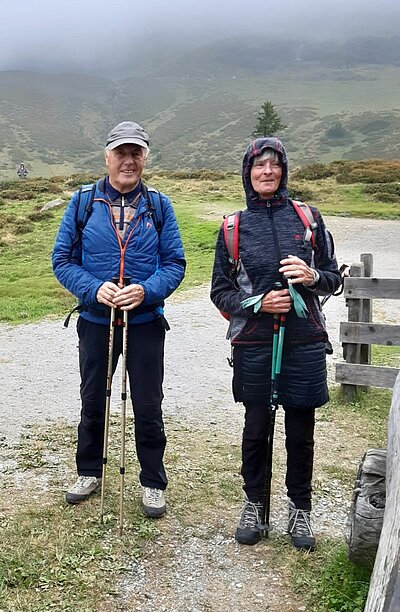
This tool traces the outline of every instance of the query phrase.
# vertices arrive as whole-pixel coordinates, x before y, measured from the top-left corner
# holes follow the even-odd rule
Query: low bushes
[[[394,183],[380,183],[379,185],[373,184],[363,185],[363,193],[367,194],[372,196],[374,200],[385,202],[400,202],[400,182]]]
[[[349,162],[342,164],[336,176],[337,182],[346,184],[357,183],[368,183],[366,184],[400,182],[400,160],[384,161],[386,160],[369,160],[358,162]]]
[[[321,163],[315,163],[298,169],[293,172],[292,177],[296,179],[303,180],[308,180],[313,181],[317,180],[331,177],[335,174],[335,170],[329,165]]]

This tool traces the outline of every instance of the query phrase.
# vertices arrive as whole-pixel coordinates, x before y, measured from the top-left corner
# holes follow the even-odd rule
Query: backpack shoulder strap
[[[224,239],[229,256],[229,261],[235,270],[237,269],[239,262],[239,230],[241,211],[237,211],[224,217],[223,225]]]
[[[79,188],[78,195],[78,202],[76,216],[76,222],[78,233],[81,234],[92,212],[93,208],[93,203],[96,187],[96,183],[92,184],[83,185]]]
[[[164,213],[162,203],[161,193],[157,190],[151,187],[147,187],[143,182],[142,187],[142,191],[145,198],[147,202],[148,209],[153,218],[155,227],[159,235],[164,223]]]
[[[303,202],[299,201],[291,200],[292,205],[299,217],[302,222],[305,229],[304,236],[303,238],[305,242],[310,242],[313,250],[316,248],[317,234],[317,224],[314,218],[311,210],[309,206]]]
[[[92,212],[93,207],[93,203],[96,187],[96,183],[93,184],[83,185],[78,189],[78,199],[75,218],[76,224],[76,234],[71,246],[68,260],[71,261],[74,252],[81,242],[83,230]]]

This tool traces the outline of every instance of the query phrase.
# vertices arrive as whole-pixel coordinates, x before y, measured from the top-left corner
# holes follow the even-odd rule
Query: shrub
[[[363,190],[364,193],[372,196],[374,200],[384,202],[392,202],[390,203],[400,202],[400,183],[380,183],[379,186],[371,184],[364,185]]]
[[[315,163],[296,170],[292,173],[293,178],[303,180],[317,180],[327,178],[332,176],[335,174],[335,170],[329,165],[324,164],[320,163]]]
[[[40,211],[34,211],[27,215],[27,219],[34,222],[41,221],[54,218],[53,212],[51,210],[47,210],[43,211],[39,210]]]
[[[308,186],[295,183],[291,183],[288,189],[288,193],[290,198],[297,200],[306,201],[312,200],[314,196],[313,192]]]
[[[75,189],[80,187],[81,185],[95,183],[99,178],[99,176],[88,173],[82,173],[80,174],[74,174],[70,176],[67,180],[65,184],[67,187]]]
[[[187,180],[194,179],[215,181],[224,180],[227,178],[227,172],[204,169],[194,170],[170,171],[158,171],[157,174],[158,176],[178,180]]]
[[[35,193],[32,191],[24,191],[9,189],[2,192],[4,197],[6,200],[21,201],[26,200],[30,200],[35,198]]]
[[[0,228],[4,228],[5,227],[14,221],[14,217],[12,215],[8,214],[1,214],[0,217]]]
[[[329,127],[326,132],[326,136],[331,139],[339,139],[348,138],[350,134],[350,132],[346,129],[344,127],[340,122],[336,122]]]
[[[13,233],[17,235],[25,234],[29,233],[33,231],[33,224],[27,219],[16,219],[13,223]]]
[[[337,182],[342,184],[359,183],[385,183],[400,182],[400,160],[384,161],[386,160],[367,160],[369,161],[349,162],[342,166],[336,177]]]

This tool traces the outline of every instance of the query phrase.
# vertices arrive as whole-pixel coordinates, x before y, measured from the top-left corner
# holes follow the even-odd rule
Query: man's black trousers
[[[163,457],[166,444],[161,406],[163,397],[162,388],[164,369],[164,353],[165,327],[163,317],[147,323],[128,326],[127,369],[134,414],[136,449],[141,468],[140,481],[143,486],[165,490],[167,484],[167,479],[163,463]],[[81,379],[80,389],[82,402],[81,419],[78,429],[78,441],[76,457],[78,475],[101,477],[102,470],[103,441],[109,338],[109,327],[89,322],[79,316],[77,327],[79,342],[79,359]],[[122,352],[122,326],[116,325],[114,336],[113,373],[117,365],[118,359]]]

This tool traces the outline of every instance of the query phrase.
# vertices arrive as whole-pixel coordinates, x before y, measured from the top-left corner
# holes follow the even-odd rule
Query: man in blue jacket
[[[109,175],[97,181],[93,197],[92,211],[78,240],[77,223],[81,193],[74,193],[63,217],[53,251],[53,270],[60,283],[78,298],[80,314],[77,324],[82,406],[76,457],[78,479],[66,493],[66,502],[76,504],[86,499],[101,485],[110,317],[111,310],[128,311],[129,321],[127,368],[135,419],[135,434],[137,454],[141,466],[140,479],[143,490],[143,510],[148,517],[161,517],[166,510],[165,493],[167,478],[163,463],[166,440],[161,409],[165,331],[169,328],[163,313],[164,300],[179,286],[184,276],[185,264],[183,248],[171,202],[165,195],[145,186],[141,179],[149,151],[149,139],[143,128],[134,122],[124,121],[109,132],[105,149],[105,160]],[[122,351],[122,326],[117,324],[114,333],[113,371]],[[130,277],[130,285],[124,286],[123,277]]]

